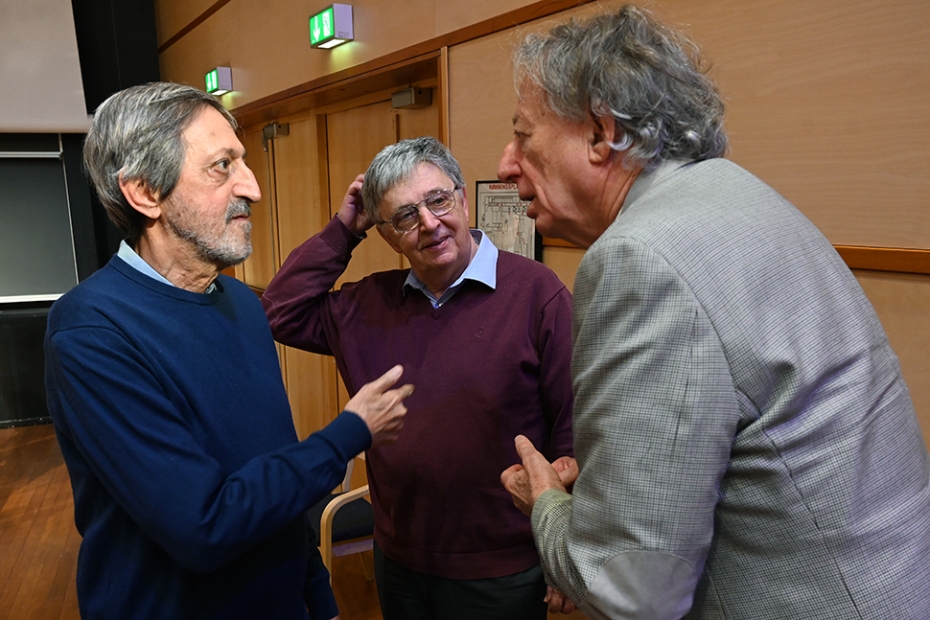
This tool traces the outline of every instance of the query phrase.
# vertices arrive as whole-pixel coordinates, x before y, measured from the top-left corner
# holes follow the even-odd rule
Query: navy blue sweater
[[[371,437],[361,418],[345,412],[327,428],[298,443],[268,324],[255,294],[235,279],[219,276],[215,291],[200,295],[155,281],[115,257],[109,264],[56,302],[51,309],[45,347],[48,404],[73,485],[76,526],[83,537],[78,564],[77,588],[82,618],[307,619],[301,591],[306,574],[304,511],[339,483],[349,459],[369,446]]]

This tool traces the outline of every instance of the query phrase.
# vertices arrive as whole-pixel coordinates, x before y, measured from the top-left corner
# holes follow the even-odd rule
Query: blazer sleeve
[[[679,618],[689,610],[713,536],[715,504],[739,418],[732,378],[714,328],[684,281],[664,258],[637,240],[613,237],[600,239],[583,258],[575,284],[574,419],[575,449],[581,472],[571,495],[550,491],[541,496],[532,513],[534,533],[545,569],[556,585],[593,618]]]

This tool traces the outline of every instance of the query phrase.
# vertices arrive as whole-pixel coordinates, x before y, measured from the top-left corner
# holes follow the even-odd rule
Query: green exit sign
[[[352,6],[344,4],[334,4],[309,18],[309,23],[311,47],[328,49],[354,39],[352,16]]]
[[[231,67],[217,67],[205,74],[205,88],[206,92],[219,96],[223,95],[232,90]]]

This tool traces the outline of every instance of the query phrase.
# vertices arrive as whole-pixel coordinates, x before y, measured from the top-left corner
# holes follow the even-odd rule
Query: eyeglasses
[[[390,219],[380,223],[390,223],[396,232],[403,234],[416,230],[420,224],[420,209],[425,206],[433,216],[439,217],[447,214],[455,208],[456,204],[455,193],[459,188],[444,190],[438,190],[417,203],[400,207],[393,214]]]

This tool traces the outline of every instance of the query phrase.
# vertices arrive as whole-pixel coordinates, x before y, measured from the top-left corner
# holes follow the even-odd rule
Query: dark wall
[[[86,106],[89,115],[110,95],[127,87],[160,80],[154,6],[152,0],[72,0],[76,34]],[[104,264],[118,247],[122,235],[111,223],[94,192],[90,191],[88,202],[91,214],[90,222],[95,240],[94,250],[99,265]]]
[[[153,0],[72,0],[72,4],[86,109],[90,115],[110,94],[130,86],[160,80]],[[49,302],[0,304],[0,428],[48,421],[43,382],[44,357],[42,345]],[[63,164],[78,278],[84,280],[106,262],[118,248],[121,234],[110,222],[91,187],[82,167],[82,134],[61,134]],[[34,150],[32,142],[50,142],[52,151],[57,150],[58,135],[32,135],[0,134],[0,150]]]
[[[0,428],[4,428],[49,422],[44,382],[44,360],[43,345],[49,304],[43,302],[36,303],[0,304]]]
[[[154,6],[152,0],[72,0],[83,85],[88,113],[92,113],[101,102],[111,94],[130,86],[159,80],[159,71]]]

